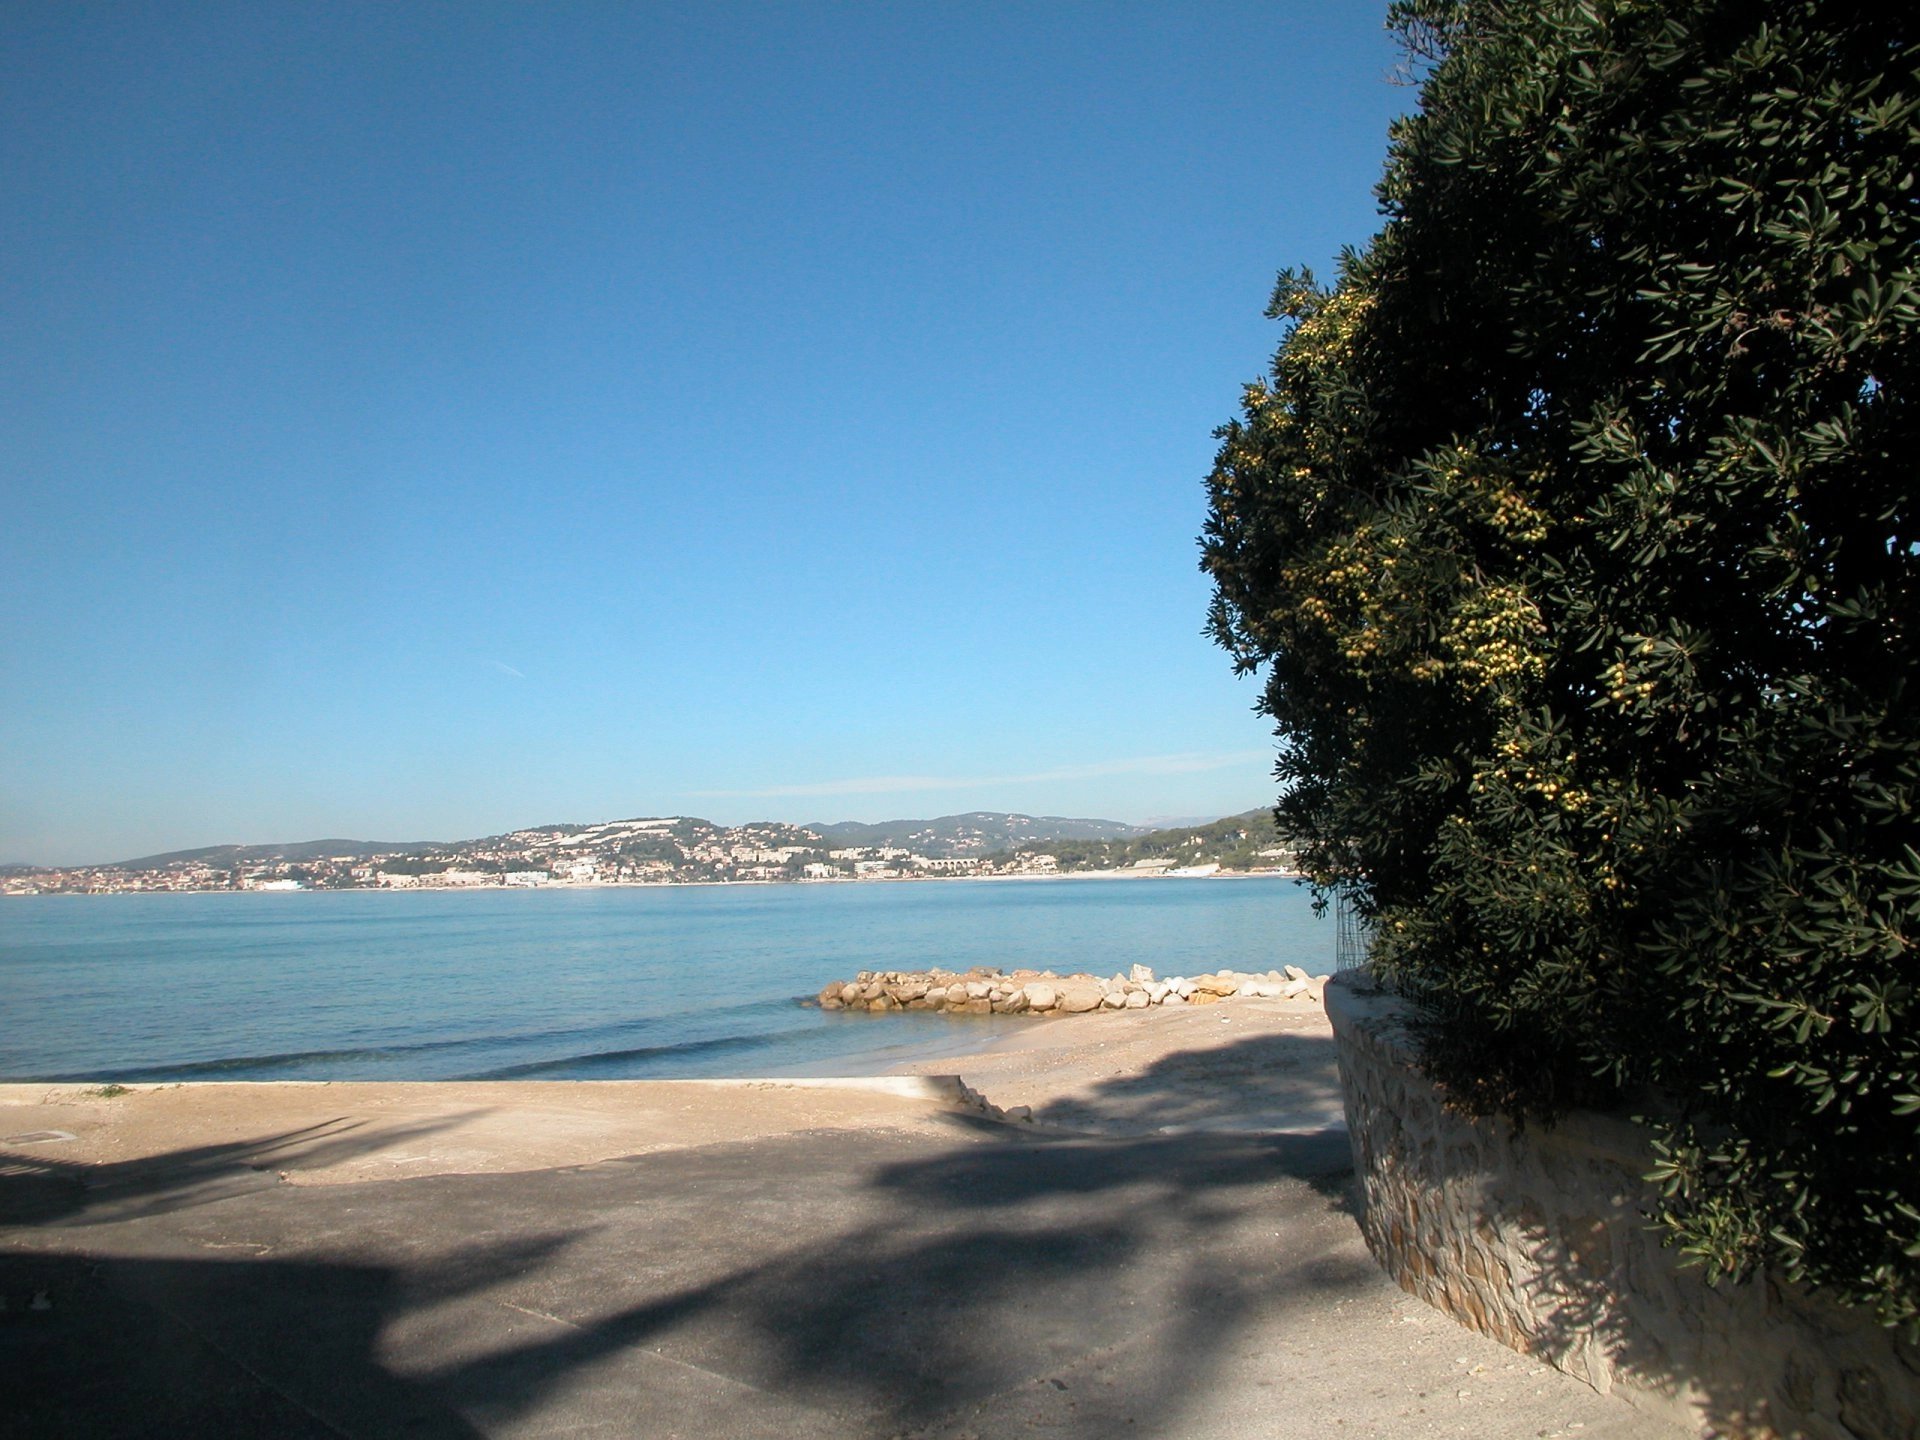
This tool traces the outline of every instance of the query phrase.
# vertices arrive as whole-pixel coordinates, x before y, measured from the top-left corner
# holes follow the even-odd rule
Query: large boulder
[[[1103,994],[1097,982],[1068,980],[1061,983],[1059,1009],[1067,1013],[1085,1013],[1100,1008],[1103,1001]]]

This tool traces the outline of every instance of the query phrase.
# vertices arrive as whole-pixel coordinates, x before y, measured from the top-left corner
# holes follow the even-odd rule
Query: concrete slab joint
[[[1326,991],[1354,1160],[1364,1199],[1362,1228],[1370,1252],[1401,1287],[1471,1328],[1705,1436],[1778,1440],[1920,1440],[1920,1353],[1867,1316],[1771,1276],[1740,1286],[1709,1287],[1697,1270],[1683,1269],[1646,1218],[1654,1197],[1644,1178],[1654,1163],[1647,1134],[1621,1117],[1584,1112],[1517,1134],[1501,1116],[1477,1121],[1447,1110],[1419,1069],[1407,1002],[1374,990],[1364,970],[1336,978]]]

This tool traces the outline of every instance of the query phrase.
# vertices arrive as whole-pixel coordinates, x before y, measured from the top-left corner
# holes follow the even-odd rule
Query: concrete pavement
[[[882,1127],[808,1129],[517,1173],[446,1174],[319,1185],[286,1184],[271,1164],[285,1137],[150,1157],[120,1167],[62,1166],[55,1144],[14,1147],[0,1181],[0,1436],[288,1436],[1002,1437],[1476,1436],[1492,1440],[1670,1440],[1675,1433],[1557,1373],[1462,1330],[1389,1284],[1364,1251],[1352,1220],[1345,1134],[1088,1136],[992,1123],[930,1102]]]

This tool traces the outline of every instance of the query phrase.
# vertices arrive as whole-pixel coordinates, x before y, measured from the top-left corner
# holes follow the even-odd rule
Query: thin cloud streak
[[[968,777],[903,775],[859,777],[842,780],[746,789],[699,790],[690,793],[701,798],[764,798],[885,794],[1037,784],[1098,778],[1126,774],[1170,775],[1200,773],[1227,768],[1258,759],[1271,758],[1267,749],[1206,754],[1193,753],[1133,758],[1024,774]]]

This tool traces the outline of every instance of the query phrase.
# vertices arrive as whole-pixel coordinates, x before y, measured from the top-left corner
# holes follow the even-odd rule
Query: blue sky
[[[1208,588],[1196,565],[1212,436],[1279,337],[1260,314],[1279,266],[1330,262],[1372,232],[1387,120],[1409,106],[1379,5],[1359,4],[71,4],[46,0],[0,14],[0,765],[0,860],[81,863],[185,845],[318,837],[455,838],[540,822],[675,813],[804,821],[1009,809],[1130,819],[1231,812],[1270,800],[1271,740],[1254,693],[1201,634]]]

